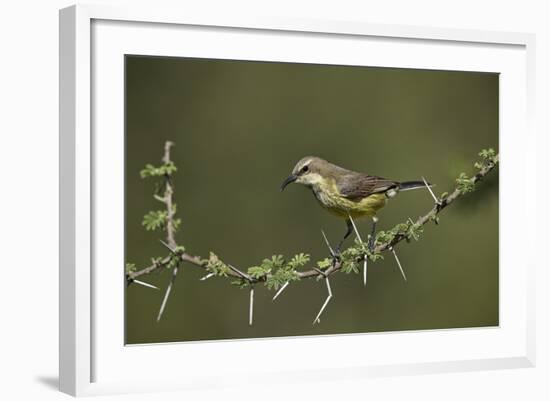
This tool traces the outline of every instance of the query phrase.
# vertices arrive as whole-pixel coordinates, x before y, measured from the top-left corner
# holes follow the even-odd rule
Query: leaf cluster
[[[231,281],[230,284],[238,287],[242,289],[250,287],[252,284],[250,281],[243,278],[238,278]]]
[[[248,274],[255,279],[260,280],[264,280],[267,288],[278,290],[285,282],[300,280],[296,269],[305,266],[310,260],[310,256],[307,254],[302,253],[295,255],[288,261],[282,255],[274,255],[269,259],[264,259],[261,264],[248,268]]]
[[[160,229],[165,230],[168,224],[168,212],[165,210],[157,210],[155,211],[150,211],[144,215],[142,222],[142,226],[144,226],[147,231],[154,231]],[[172,218],[172,223],[173,229],[177,232],[181,225],[181,219],[177,218]],[[173,208],[175,213],[176,206],[174,203]]]
[[[266,258],[259,264],[248,268],[247,273],[252,280],[242,277],[234,279],[231,283],[241,288],[249,287],[255,281],[264,281],[265,285],[270,289],[277,289],[288,281],[295,281],[300,279],[296,269],[306,265],[310,260],[310,255],[301,253],[294,256],[288,261],[281,255],[273,255],[270,259]],[[221,260],[216,254],[210,252],[209,258],[201,261],[208,271],[215,274],[216,276],[227,277],[231,269],[228,265]]]
[[[481,150],[478,154],[482,159],[481,161],[477,161],[474,163],[474,167],[479,170],[481,170],[486,167],[494,166],[498,161],[498,157],[496,151],[492,148]],[[457,188],[461,194],[465,194],[474,191],[475,187],[472,177],[468,177],[463,171],[456,180]]]
[[[357,240],[355,245],[348,248],[341,253],[341,261],[342,265],[341,270],[346,274],[359,272],[359,263],[368,253],[363,247],[364,244]]]
[[[492,148],[488,148],[490,149],[485,149],[481,150],[478,154],[483,159],[473,164],[478,169],[482,169],[483,167],[496,164],[498,162],[497,155],[496,151]]]
[[[467,176],[466,173],[462,172],[459,176],[455,181],[456,181],[458,191],[462,194],[467,194],[465,193],[473,192],[475,188],[475,184],[472,179],[472,178]]]
[[[209,258],[202,261],[203,264],[209,272],[213,273],[217,276],[227,277],[230,270],[229,266],[219,259],[219,257],[214,253],[210,251]]]
[[[400,223],[395,226],[391,229],[386,231],[379,231],[376,236],[376,244],[381,244],[390,243],[397,237],[402,237],[409,241],[412,239],[418,241],[423,231],[423,226],[409,219],[406,223]]]
[[[172,251],[170,254],[169,259],[165,266],[168,269],[172,269],[179,266],[182,261],[181,259],[181,255],[185,252],[185,248],[182,246],[176,246],[173,253]]]
[[[144,169],[141,170],[140,173],[141,178],[156,177],[165,177],[170,176],[177,171],[177,167],[174,163],[170,161],[170,162],[162,164],[162,165],[157,167],[151,164],[147,164]]]
[[[165,229],[167,222],[168,214],[166,210],[159,210],[155,211],[150,211],[143,216],[142,226],[144,226],[147,231],[153,231],[159,229]]]
[[[135,264],[133,263],[126,263],[125,268],[126,275],[134,272],[137,271],[137,268]]]

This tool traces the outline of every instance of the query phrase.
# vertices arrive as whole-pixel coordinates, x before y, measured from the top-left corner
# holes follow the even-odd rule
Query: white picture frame
[[[263,375],[277,376],[283,382],[349,377],[359,380],[370,376],[535,366],[534,283],[535,258],[524,255],[520,258],[513,245],[513,232],[521,219],[529,230],[534,228],[536,211],[528,198],[528,192],[510,188],[506,183],[522,176],[525,187],[536,187],[535,154],[535,135],[532,127],[535,37],[531,34],[369,24],[365,22],[302,20],[279,18],[232,19],[222,15],[193,15],[181,10],[167,11],[154,8],[114,8],[106,6],[78,5],[60,11],[60,390],[73,395],[83,395],[237,386],[262,385]],[[189,345],[176,344],[126,348],[119,334],[124,321],[117,323],[122,309],[118,277],[93,271],[110,253],[95,252],[104,213],[117,217],[123,214],[119,206],[105,212],[100,196],[105,185],[118,189],[123,168],[118,129],[121,119],[119,56],[129,49],[146,54],[173,55],[174,43],[159,40],[167,35],[187,35],[186,27],[199,27],[197,35],[204,34],[230,43],[260,35],[263,41],[273,41],[274,46],[254,48],[253,41],[234,47],[232,57],[294,61],[298,53],[277,53],[277,41],[292,38],[297,47],[317,37],[359,41],[385,40],[384,46],[399,46],[404,53],[413,45],[417,56],[405,64],[396,52],[372,49],[379,56],[378,65],[418,68],[480,69],[502,73],[504,89],[501,93],[501,198],[501,305],[502,322],[499,328],[358,335],[211,342]],[[137,377],[131,366],[165,361],[166,370],[147,380]],[[285,359],[271,359],[269,368],[254,358],[254,354],[265,353],[268,346],[275,357],[282,349],[293,350]],[[94,131],[103,127],[103,119],[115,129],[112,139],[95,140]],[[399,345],[405,343],[434,346],[433,355],[428,351],[420,355]],[[206,375],[207,364],[214,355],[219,369],[215,377]],[[346,347],[370,349],[368,361],[358,352],[345,353]],[[110,182],[99,178],[107,168],[119,171]],[[190,48],[178,51],[200,57],[202,49]],[[180,374],[167,373],[177,363],[169,358],[178,358]],[[186,371],[181,355],[194,364],[192,370]],[[106,301],[116,305],[111,313],[103,313]],[[464,65],[457,64],[457,54],[465,53]],[[450,344],[455,346],[447,355],[439,351]],[[235,381],[231,374],[244,374],[245,379]],[[118,92],[113,95],[104,93],[106,86]],[[106,118],[105,108],[117,114]],[[139,48],[129,38],[140,38]],[[207,49],[208,39],[198,38]],[[440,61],[430,61],[437,51]],[[365,62],[358,59],[348,61],[361,65]],[[513,215],[513,203],[521,215]],[[393,349],[396,355],[389,355],[386,349]],[[349,51],[343,46],[341,58]],[[292,360],[294,351],[300,360]]]

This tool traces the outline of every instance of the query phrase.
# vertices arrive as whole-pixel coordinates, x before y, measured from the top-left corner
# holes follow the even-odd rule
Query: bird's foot
[[[368,249],[370,253],[373,253],[375,249],[375,235],[371,234],[369,237],[368,244]]]
[[[336,250],[333,249],[325,234],[323,230],[322,229],[322,234],[328,249],[329,249],[330,256],[332,260],[332,266],[334,266],[341,261],[340,247],[342,243],[340,243],[336,249]]]
[[[331,258],[332,262],[332,266],[336,266],[337,264],[341,262],[342,258],[341,257],[341,253],[339,248],[338,247],[335,251],[330,253]]]

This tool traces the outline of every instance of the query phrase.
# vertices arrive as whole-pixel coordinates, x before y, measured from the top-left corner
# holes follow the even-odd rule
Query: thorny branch
[[[176,248],[175,233],[175,229],[174,220],[175,210],[173,202],[173,188],[172,184],[171,175],[166,172],[164,177],[165,181],[165,189],[163,198],[156,197],[156,199],[165,204],[167,213],[166,221],[166,225],[167,241],[170,246]],[[163,156],[162,160],[165,165],[169,165],[172,163],[170,157],[170,150],[173,145],[173,142],[167,141],[165,144],[164,156]]]
[[[176,169],[170,158],[170,152],[173,142],[166,142],[163,160],[164,166],[174,167],[163,174],[165,188],[163,198],[155,194],[155,198],[166,205],[165,228],[170,255],[154,260],[152,264],[139,270],[132,269],[128,271],[126,277],[129,284],[139,277],[146,275],[162,268],[171,267],[173,273],[162,304],[158,319],[161,317],[169,295],[179,267],[182,263],[189,264],[204,270],[208,273],[203,280],[213,276],[218,276],[236,279],[233,283],[250,289],[249,323],[252,324],[253,298],[253,285],[262,282],[267,283],[275,274],[270,270],[262,274],[247,274],[233,266],[222,262],[213,254],[207,259],[186,252],[184,248],[178,245],[175,239],[175,233],[178,224],[174,218],[176,212],[173,200],[173,187],[171,176]],[[374,249],[368,249],[355,228],[357,238],[356,245],[360,251],[354,262],[358,264],[364,262],[364,272],[366,276],[366,263],[368,258],[374,261],[384,252],[388,251],[393,254],[405,279],[405,275],[395,252],[395,247],[404,240],[408,241],[412,238],[416,238],[424,226],[430,222],[438,223],[440,213],[459,198],[474,190],[475,185],[491,172],[499,162],[499,156],[491,149],[480,152],[483,160],[475,164],[478,171],[473,177],[467,177],[463,172],[456,181],[457,185],[450,194],[444,193],[438,199],[429,186],[425,186],[434,198],[435,204],[427,213],[421,216],[415,221],[409,220],[407,224],[398,225],[394,229],[387,232],[381,232],[373,239],[375,244]],[[331,262],[326,264],[324,271],[317,267],[302,271],[292,270],[293,280],[310,278],[325,279],[329,291],[329,295],[314,322],[318,322],[321,313],[332,296],[328,279],[333,274],[345,268],[345,261],[341,258],[332,256]],[[290,280],[275,286],[277,291],[273,299],[277,298],[288,285]],[[325,237],[329,251],[333,253],[332,249]],[[225,268],[213,268],[216,263]],[[155,169],[149,164],[145,169]],[[159,176],[159,174],[152,173],[148,176]],[[317,264],[322,267],[323,260]],[[142,170],[142,177],[147,176]]]
[[[154,193],[154,198],[165,205],[165,213],[160,212],[148,214],[149,219],[144,221],[144,225],[153,227],[160,224],[164,225],[166,233],[166,239],[168,247],[172,249],[177,249],[178,247],[175,240],[176,222],[174,218],[176,212],[176,208],[173,199],[173,186],[171,176],[175,168],[171,160],[170,153],[171,149],[174,144],[170,141],[166,141],[164,148],[164,154],[162,160],[164,169],[156,171],[152,165],[149,171],[147,168],[142,172],[142,176],[147,176],[147,174],[154,175],[162,177],[161,190],[164,186],[164,192],[162,197]],[[172,274],[168,285],[156,320],[160,320],[163,314],[170,294],[176,279],[179,268],[181,263],[179,262],[172,266]],[[160,267],[167,267],[171,260],[169,256],[159,261],[155,261],[149,268],[143,269],[150,273]],[[152,285],[135,280],[137,276],[127,275],[128,283],[135,282],[147,286]]]

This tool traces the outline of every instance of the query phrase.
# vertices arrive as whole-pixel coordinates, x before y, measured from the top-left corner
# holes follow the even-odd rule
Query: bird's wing
[[[336,183],[338,189],[341,195],[342,196],[351,200],[361,199],[376,193],[381,193],[398,186],[397,182],[389,180],[379,177],[362,174],[356,173],[358,174],[350,174],[342,176]]]

